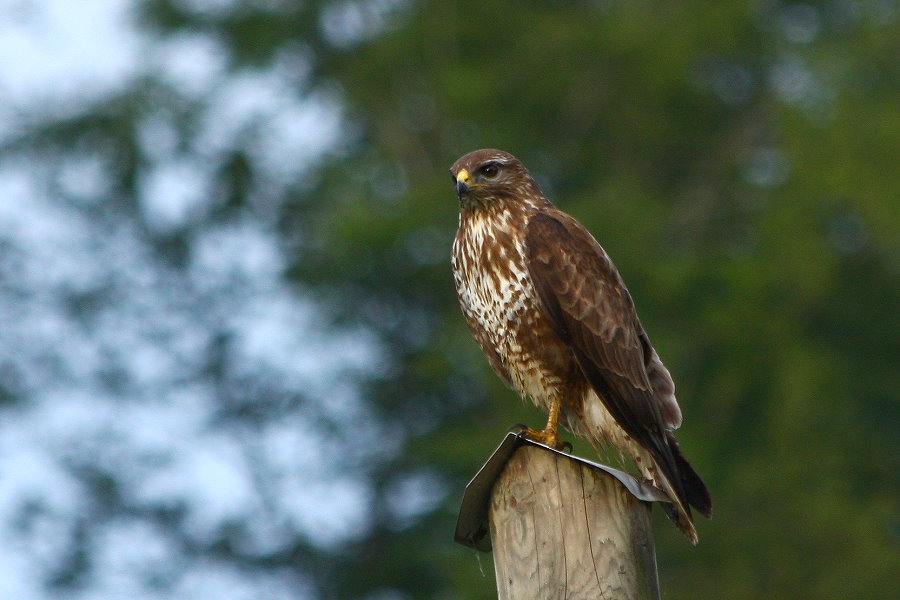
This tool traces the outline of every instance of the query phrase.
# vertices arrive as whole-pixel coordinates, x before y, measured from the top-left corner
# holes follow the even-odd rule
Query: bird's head
[[[482,149],[467,154],[458,159],[451,168],[450,172],[460,204],[464,206],[487,206],[496,202],[506,200],[528,202],[534,204],[545,202],[541,191],[522,163],[511,154],[498,149]]]

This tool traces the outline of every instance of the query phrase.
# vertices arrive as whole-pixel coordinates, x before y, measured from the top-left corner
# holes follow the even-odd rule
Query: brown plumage
[[[589,440],[596,449],[607,443],[633,459],[643,476],[668,493],[673,503],[668,515],[695,544],[697,540],[690,507],[709,517],[712,503],[706,486],[681,453],[673,432],[681,423],[681,413],[674,395],[673,379],[654,350],[636,314],[633,301],[611,259],[582,225],[548,201],[523,165],[509,153],[486,148],[465,155],[450,168],[460,203],[460,221],[452,252],[453,273],[461,307],[472,332],[498,375],[521,395],[549,413],[545,430],[527,430],[530,438],[558,447],[557,420],[572,432]]]

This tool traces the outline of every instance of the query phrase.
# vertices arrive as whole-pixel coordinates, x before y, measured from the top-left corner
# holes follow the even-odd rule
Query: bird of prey
[[[461,156],[450,169],[459,203],[459,227],[452,247],[452,267],[458,298],[470,328],[495,372],[524,398],[528,398],[549,415],[544,430],[526,429],[525,437],[559,449],[558,422],[599,449],[608,444],[633,459],[642,476],[667,493],[673,504],[665,505],[670,518],[694,544],[697,538],[690,507],[710,518],[712,501],[704,483],[682,454],[673,431],[681,425],[682,415],[674,394],[674,384],[637,317],[633,301],[611,259],[585,227],[550,203],[522,163],[507,152],[486,148]]]

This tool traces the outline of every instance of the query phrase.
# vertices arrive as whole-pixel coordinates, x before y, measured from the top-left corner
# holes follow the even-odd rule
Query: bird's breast
[[[472,219],[462,223],[454,241],[452,260],[455,283],[462,310],[471,329],[495,371],[522,395],[531,397],[538,405],[545,405],[553,393],[559,393],[564,377],[571,368],[571,353],[562,343],[543,314],[527,267],[524,244],[524,232],[517,229],[512,218],[501,214],[495,218]]]

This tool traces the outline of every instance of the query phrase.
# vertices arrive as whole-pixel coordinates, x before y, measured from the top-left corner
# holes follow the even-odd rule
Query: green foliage
[[[890,174],[899,146],[896,61],[887,61],[891,23],[859,17],[814,8],[816,30],[808,42],[792,42],[786,30],[796,6],[682,3],[523,4],[422,2],[407,8],[386,33],[344,52],[333,67],[363,138],[334,168],[339,171],[311,193],[331,224],[319,257],[346,302],[334,307],[341,318],[359,318],[358,297],[386,297],[400,330],[416,324],[406,318],[425,308],[432,327],[413,343],[393,347],[405,359],[398,377],[373,385],[371,399],[406,414],[426,396],[444,416],[421,436],[410,426],[410,449],[429,448],[423,460],[462,480],[488,451],[506,423],[522,420],[526,411],[491,379],[463,399],[450,394],[445,382],[469,373],[479,354],[462,329],[444,263],[412,267],[416,257],[396,251],[397,242],[432,257],[450,245],[454,202],[443,171],[458,155],[478,147],[499,146],[521,156],[559,204],[589,225],[623,270],[648,329],[675,376],[686,417],[683,445],[714,490],[715,520],[700,525],[701,545],[692,549],[662,524],[660,528],[662,587],[670,598],[888,597],[898,569],[892,456],[897,454],[897,253],[899,185]],[[454,594],[491,596],[467,552],[448,556],[438,537],[441,560],[459,561],[453,578],[434,580],[435,589],[407,588],[414,597],[431,597],[452,582]],[[385,207],[377,189],[402,182],[406,190]],[[373,173],[366,185],[349,191],[342,181]],[[459,494],[451,496],[434,526],[446,523]],[[418,528],[394,534],[419,541],[426,531]]]
[[[298,50],[309,59],[309,77],[294,90],[299,97],[327,89],[340,99],[346,121],[345,140],[309,172],[280,191],[278,227],[294,253],[286,275],[321,305],[335,326],[359,326],[373,334],[386,353],[383,372],[360,382],[375,415],[387,422],[402,450],[371,467],[373,523],[355,542],[327,551],[298,542],[294,553],[271,560],[312,575],[322,598],[483,598],[494,598],[491,560],[451,544],[452,528],[463,486],[513,422],[540,423],[541,416],[499,384],[466,330],[454,296],[447,257],[458,217],[446,170],[456,157],[480,147],[500,147],[521,157],[557,204],[586,224],[614,258],[628,283],[648,332],[675,378],[685,418],[681,445],[712,490],[715,518],[699,524],[700,545],[691,548],[664,519],[657,523],[662,590],[668,598],[887,598],[895,596],[900,572],[897,514],[898,412],[900,181],[895,172],[900,144],[900,64],[897,60],[897,7],[891,4],[842,1],[799,6],[768,2],[497,2],[377,1],[238,4],[232,12],[192,13],[177,2],[147,0],[141,12],[145,24],[163,36],[202,31],[216,35],[227,52],[229,76],[276,62],[281,53]],[[143,161],[134,138],[138,120],[167,105],[189,149],[191,107],[173,91],[147,84],[115,105],[44,128],[50,138],[77,143],[86,135],[105,139],[124,199],[131,195]],[[384,507],[398,477],[426,470],[447,490],[435,510],[400,523]],[[218,174],[221,213],[251,207],[263,181],[246,154],[235,151]]]

